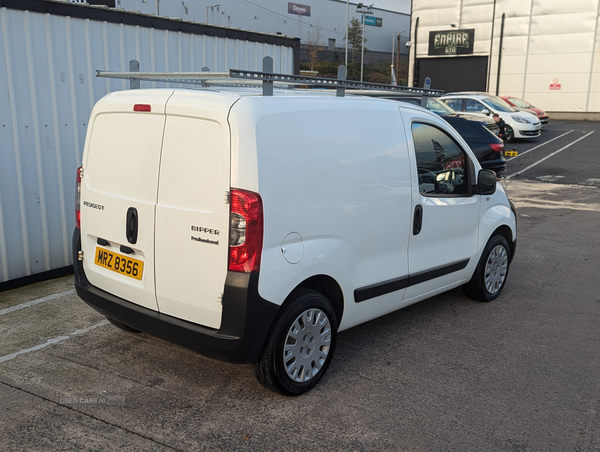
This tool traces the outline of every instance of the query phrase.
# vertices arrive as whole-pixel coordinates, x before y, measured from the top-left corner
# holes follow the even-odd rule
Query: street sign
[[[289,2],[288,3],[288,14],[293,14],[310,17],[311,15],[311,6],[300,4]]]
[[[364,24],[367,25],[371,26],[382,27],[382,18],[377,17],[373,16],[366,16],[365,14],[364,19]]]

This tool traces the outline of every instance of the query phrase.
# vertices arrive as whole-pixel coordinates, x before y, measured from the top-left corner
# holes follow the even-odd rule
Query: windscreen
[[[524,101],[520,99],[514,98],[510,98],[509,100],[518,107],[523,108],[533,108],[533,106]]]
[[[437,100],[438,99],[430,98],[428,100],[427,107],[429,110],[439,115],[449,115],[456,114],[456,111],[451,108],[442,102]]]
[[[504,101],[498,98],[485,98],[481,101],[493,109],[498,111],[505,112],[515,112],[517,111]]]

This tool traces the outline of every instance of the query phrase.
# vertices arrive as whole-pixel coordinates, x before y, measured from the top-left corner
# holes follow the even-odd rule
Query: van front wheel
[[[275,319],[265,342],[264,348],[254,364],[254,368],[257,378],[266,388],[287,396],[295,396],[305,393],[316,385],[324,375],[331,361],[335,347],[337,332],[337,321],[331,304],[321,293],[307,289],[299,289],[291,294],[282,307],[280,312]]]
[[[510,249],[507,240],[501,235],[495,235],[490,239],[485,248],[475,271],[470,281],[463,286],[464,293],[470,298],[479,301],[489,302],[497,298],[503,289],[508,275],[510,259]]]

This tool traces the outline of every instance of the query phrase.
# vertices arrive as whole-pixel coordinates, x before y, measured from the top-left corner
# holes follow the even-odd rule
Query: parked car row
[[[486,93],[470,92],[459,92],[457,93],[450,93],[441,97],[440,100],[457,112],[470,114],[475,116],[486,117],[490,117],[494,114],[498,114],[505,123],[506,141],[511,143],[515,138],[522,139],[530,139],[540,137],[542,126],[540,119],[529,112],[525,113],[516,109],[500,98]]]
[[[482,117],[468,114],[458,113],[444,103],[437,99],[431,97],[427,99],[427,109],[439,115],[457,131],[469,146],[477,158],[483,168],[495,171],[498,177],[504,176],[506,168],[506,161],[503,156],[504,146],[503,140],[497,136],[499,131],[497,124],[490,117]],[[409,102],[417,105],[421,105],[421,98],[411,98],[403,97],[396,99],[405,102]]]
[[[523,111],[534,114],[537,116],[541,123],[543,128],[547,127],[549,123],[549,117],[543,110],[532,105],[522,99],[512,96],[501,96],[499,97],[512,106],[520,111]]]
[[[456,130],[471,148],[483,168],[494,170],[499,178],[504,175],[506,168],[506,160],[504,156],[504,141],[511,142],[515,139],[530,139],[540,137],[542,128],[548,126],[549,118],[542,109],[536,108],[521,99],[511,96],[498,97],[490,94],[477,92],[460,92],[447,94],[439,98],[428,97],[425,107],[440,116]],[[373,93],[369,95],[423,106],[422,98],[418,96],[394,95]],[[505,123],[505,133],[504,140],[499,137],[499,127],[492,118],[494,114],[498,114]]]

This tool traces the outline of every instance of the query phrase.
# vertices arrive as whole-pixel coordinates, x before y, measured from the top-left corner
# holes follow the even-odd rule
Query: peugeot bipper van
[[[77,172],[77,224],[73,239],[77,295],[121,329],[144,332],[190,348],[206,356],[234,363],[253,363],[258,378],[265,387],[285,395],[300,395],[315,386],[324,375],[334,354],[338,332],[462,285],[467,296],[480,301],[493,301],[504,288],[516,245],[516,213],[492,171],[482,169],[463,139],[439,116],[418,106],[382,99],[295,90],[277,90],[270,96],[252,88],[164,89],[117,91],[100,100],[91,112],[81,167]]]

